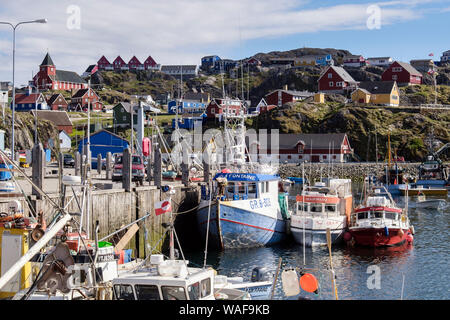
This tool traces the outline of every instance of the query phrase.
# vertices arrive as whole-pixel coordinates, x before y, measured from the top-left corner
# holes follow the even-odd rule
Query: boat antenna
[[[305,244],[305,225],[306,219],[305,221],[306,215],[304,209],[304,196],[305,196],[304,192],[305,188],[304,167],[304,161],[302,164],[302,206],[303,224],[303,261],[304,267],[306,264],[306,258],[305,251],[306,253]]]
[[[212,185],[211,180],[209,184],[209,189],[207,194],[209,197],[208,210],[208,214],[207,227],[206,234],[205,251],[203,268],[206,268],[207,257],[208,245],[209,234],[210,218],[211,207],[212,191]]]

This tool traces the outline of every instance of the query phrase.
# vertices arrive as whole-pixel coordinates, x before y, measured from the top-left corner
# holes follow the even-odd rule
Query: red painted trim
[[[401,213],[402,211],[401,209],[397,209],[385,207],[366,207],[362,208],[355,210],[355,213],[370,211],[381,211],[394,212]]]

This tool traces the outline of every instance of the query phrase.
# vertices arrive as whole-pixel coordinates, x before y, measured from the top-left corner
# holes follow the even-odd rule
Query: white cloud
[[[365,29],[367,17],[366,9],[369,4],[346,4],[310,9],[301,9],[307,1],[291,0],[228,0],[160,0],[146,1],[138,0],[120,1],[102,0],[56,1],[48,0],[34,1],[16,0],[4,4],[0,12],[0,21],[19,19],[21,20],[47,18],[49,23],[45,25],[36,24],[20,26],[17,31],[17,62],[16,66],[18,83],[22,84],[30,78],[32,70],[36,71],[48,48],[58,69],[73,70],[81,74],[88,65],[94,63],[104,54],[112,61],[119,54],[126,60],[135,55],[142,61],[150,54],[161,64],[191,63],[198,64],[202,55],[215,53],[215,48],[238,47],[240,41],[261,38],[268,38],[301,33],[355,29]],[[382,8],[382,23],[386,25],[418,18],[419,15],[410,1],[377,2]],[[10,30],[5,26],[0,26],[0,79],[9,79],[11,71],[10,42]],[[66,11],[69,5],[78,5],[81,11],[81,30],[67,29],[67,20],[71,17]]]

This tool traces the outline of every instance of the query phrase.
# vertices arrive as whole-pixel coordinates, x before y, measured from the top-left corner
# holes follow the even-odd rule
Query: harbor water
[[[415,229],[414,241],[412,245],[380,249],[349,247],[345,245],[333,246],[332,259],[339,299],[356,300],[411,300],[415,299],[422,300],[432,299],[439,300],[450,299],[450,276],[448,272],[450,265],[450,211],[449,200],[447,197],[447,206],[440,210],[415,208],[415,198],[411,197],[408,203],[410,220]],[[219,274],[230,276],[240,276],[249,281],[254,267],[266,267],[271,273],[275,274],[280,257],[282,261],[282,269],[295,268],[315,275],[319,281],[320,290],[317,294],[303,291],[297,296],[286,297],[283,292],[280,273],[274,294],[275,300],[307,298],[314,300],[335,299],[331,278],[329,253],[327,247],[311,248],[306,247],[303,256],[303,246],[295,244],[291,237],[290,241],[269,247],[229,250],[221,252],[209,250],[206,263],[216,269]],[[194,264],[203,265],[204,251],[188,252],[189,260]],[[405,206],[404,198],[394,198],[401,208]],[[359,201],[360,195],[355,192],[355,202]]]

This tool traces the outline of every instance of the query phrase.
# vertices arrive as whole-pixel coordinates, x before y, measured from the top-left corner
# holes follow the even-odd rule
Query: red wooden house
[[[149,70],[158,69],[158,65],[155,61],[150,55],[144,62],[144,68],[145,70]]]
[[[220,98],[216,98],[211,101],[208,105],[206,109],[207,118],[212,119],[219,117],[224,114],[228,110],[228,115],[238,115],[240,112],[245,111],[241,100],[235,99],[230,99],[228,98],[224,99]]]
[[[352,91],[356,89],[358,84],[347,72],[344,68],[340,67],[333,66],[329,66],[326,70],[320,77],[318,81],[318,88],[319,92],[338,93],[343,93],[347,91]]]
[[[129,70],[128,66],[123,59],[119,56],[113,61],[113,67],[115,71],[128,70]]]
[[[39,68],[39,72],[34,76],[33,81],[34,85],[40,90],[66,90],[79,89],[87,87],[86,81],[81,78],[77,73],[71,71],[57,70],[49,54],[47,53]]]
[[[403,85],[421,84],[422,82],[423,75],[412,66],[407,63],[395,61],[389,67],[382,75],[382,81],[396,81],[399,85]]]
[[[68,104],[64,97],[59,93],[58,93],[51,95],[47,100],[47,104],[51,110],[58,111],[56,110],[62,111],[66,111],[68,106]]]
[[[280,107],[285,104],[288,103],[292,102],[296,102],[304,100],[307,98],[314,96],[314,93],[312,93],[305,91],[297,91],[289,90],[285,89],[287,90],[276,90],[266,95],[265,99],[268,105],[274,105]]]
[[[300,163],[305,161],[312,162],[346,162],[350,160],[353,150],[350,145],[347,134],[343,133],[333,133],[329,134],[279,134],[278,141],[273,141],[269,134],[267,138],[267,143],[253,142],[254,145],[247,145],[252,157],[256,156],[261,162],[277,161],[284,163]],[[248,144],[253,143],[248,140]]]
[[[90,102],[91,110],[96,111],[101,111],[104,105],[100,101],[99,97],[94,90],[90,89],[90,93],[88,96],[88,89],[80,89],[72,96],[71,101],[69,108],[74,111],[87,111],[88,105],[89,100]]]
[[[113,70],[113,66],[112,65],[105,56],[102,56],[98,61],[97,63],[99,71],[100,70]]]
[[[133,56],[128,63],[129,70],[144,70],[144,67],[142,63],[140,62],[136,56]]]

